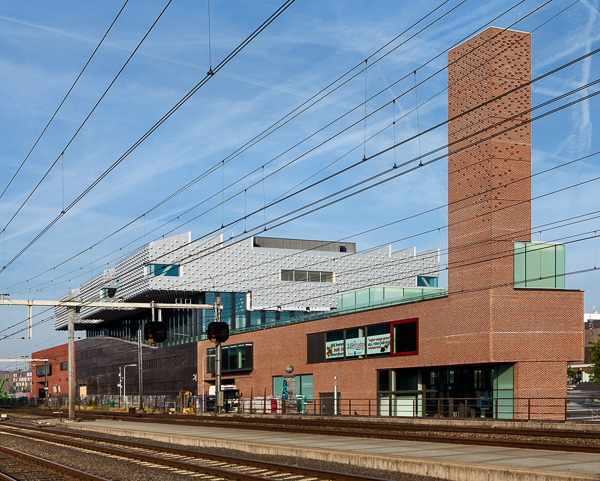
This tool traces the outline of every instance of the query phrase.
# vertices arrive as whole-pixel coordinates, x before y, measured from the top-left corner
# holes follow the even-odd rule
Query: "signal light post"
[[[221,322],[221,309],[222,309],[220,297],[216,297],[214,306],[215,312],[215,322],[208,323],[207,330],[207,336],[210,341],[215,343],[215,413],[220,413],[223,403],[223,394],[221,390],[221,368],[222,356],[221,343],[227,341],[229,337],[229,326],[226,322]]]

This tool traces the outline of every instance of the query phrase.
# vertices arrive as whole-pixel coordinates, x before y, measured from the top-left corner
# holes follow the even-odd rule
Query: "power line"
[[[91,55],[62,100],[50,119],[47,123],[22,162],[0,195],[0,199],[2,198],[28,159],[62,107],[65,102],[83,74],[106,38],[123,11],[129,0],[126,0],[120,10],[103,36]],[[5,228],[1,231],[4,232]]]
[[[61,152],[23,202],[3,228],[0,234],[6,231],[9,226],[40,186],[61,158],[63,158],[65,152],[78,135],[97,108],[119,77],[158,22],[173,0],[168,0],[167,4],[149,29],[145,34],[112,81],[102,94],[84,120],[62,150]],[[64,205],[61,213],[52,223],[53,226],[66,212]],[[7,268],[10,262],[0,270],[0,273]]]
[[[228,198],[228,200],[229,200],[229,199]],[[252,215],[252,214],[251,213],[251,215]],[[230,223],[230,225],[231,225],[231,224]]]
[[[213,74],[208,74],[178,102],[157,122],[88,187],[57,216],[18,253],[1,268],[0,273],[4,271],[18,259],[67,213],[70,210],[78,203],[135,150],[149,137],[188,100],[218,72],[225,66],[238,54],[269,25],[289,7],[296,0],[287,0],[279,9],[266,20],[213,69]],[[168,0],[170,5],[172,0]]]

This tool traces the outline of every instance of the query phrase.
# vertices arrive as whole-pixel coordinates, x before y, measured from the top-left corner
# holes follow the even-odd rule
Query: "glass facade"
[[[413,368],[381,370],[377,372],[378,396],[380,414],[386,416],[423,416],[462,417],[492,417],[500,419],[513,417],[514,405],[513,364],[492,364],[427,368]]]
[[[221,315],[221,320],[230,326],[230,332],[251,328],[259,328],[268,327],[282,320],[287,320],[305,313],[296,311],[246,311],[246,293],[232,292],[205,292],[190,299],[191,303],[200,304],[214,304],[218,295],[223,308]],[[214,311],[210,309],[205,310],[165,309],[162,313],[162,319],[167,327],[167,339],[161,343],[153,343],[158,347],[171,346],[200,341],[205,334],[207,324],[215,320]],[[85,330],[88,337],[103,336],[113,337],[137,342],[138,334],[138,329],[142,328],[142,339],[144,339],[144,325],[153,319],[150,310],[130,317]]]
[[[400,300],[404,300],[410,302],[438,297],[447,296],[447,289],[442,289],[434,287],[418,287],[414,288],[388,287],[378,286],[345,293],[338,295],[338,310],[351,310],[374,307],[381,305],[396,303]],[[430,278],[435,280],[437,286],[437,278]],[[430,280],[432,284],[435,282]]]
[[[540,288],[565,289],[565,246],[561,244],[540,243],[518,242],[514,242],[514,284],[515,288]]]

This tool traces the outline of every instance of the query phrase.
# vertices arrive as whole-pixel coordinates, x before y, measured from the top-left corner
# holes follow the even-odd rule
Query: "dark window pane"
[[[393,354],[416,354],[418,351],[418,345],[417,336],[418,338],[417,320],[412,320],[407,322],[403,322],[393,323],[393,341],[394,345]]]
[[[389,380],[390,372],[389,370],[382,370],[377,372],[378,378],[378,385],[377,389],[378,391],[382,391],[389,392],[390,388]]]
[[[295,281],[300,282],[306,282],[307,280],[307,272],[305,271],[296,271],[294,272],[295,276]]]

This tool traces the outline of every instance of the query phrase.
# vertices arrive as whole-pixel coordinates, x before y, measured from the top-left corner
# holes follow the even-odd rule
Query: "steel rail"
[[[0,445],[0,451],[4,452],[10,455],[24,459],[42,466],[74,477],[88,481],[112,481],[106,478],[98,476],[67,466],[36,456],[26,453],[8,448]]]
[[[0,472],[0,481],[19,481],[15,479],[4,473]]]
[[[165,447],[107,438],[47,429],[42,432],[54,435],[50,436],[36,433],[37,429],[26,426],[12,426],[8,427],[4,425],[0,427],[0,432],[7,433],[14,430],[19,435],[18,431],[27,431],[27,437],[93,451],[114,456],[152,463],[214,476],[244,481],[265,481],[270,472],[278,473],[272,479],[279,478],[284,474],[339,481],[386,481],[382,479],[296,466],[254,460],[229,456],[210,454],[202,452],[175,448]],[[159,454],[169,454],[191,458],[196,461],[214,461],[226,464],[230,469],[202,466],[171,458],[161,458],[137,452],[130,452],[103,446],[92,445],[58,438],[59,437],[71,437],[93,442],[107,443],[129,448],[155,452]],[[255,475],[231,470],[244,467],[254,467],[268,472]]]

